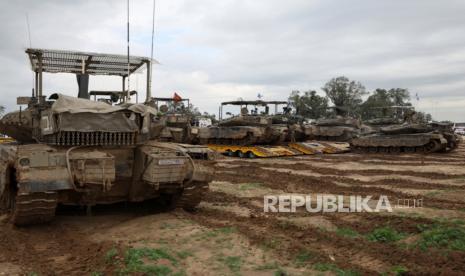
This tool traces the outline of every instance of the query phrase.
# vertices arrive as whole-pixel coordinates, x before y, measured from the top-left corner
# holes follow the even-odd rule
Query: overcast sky
[[[267,0],[183,0],[157,0],[155,51],[155,57],[161,64],[154,67],[153,82],[153,95],[167,97],[175,92],[188,98],[203,111],[217,113],[219,102],[241,98],[254,100],[259,92],[267,100],[286,100],[291,90],[320,90],[324,83],[333,77],[344,75],[365,85],[369,91],[379,88],[408,88],[413,96],[418,93],[420,100],[412,99],[417,109],[431,113],[438,120],[465,121],[465,1],[461,0],[333,0],[291,0],[287,1]],[[59,0],[21,1],[0,1],[0,53],[1,103],[9,110],[15,109],[16,96],[31,94],[32,74],[24,51],[29,45],[26,18],[27,13],[30,21],[32,47],[39,48],[64,49],[125,54],[126,48],[126,0],[113,0],[63,1]],[[131,0],[131,53],[137,55],[150,56],[150,46],[152,15],[152,0]],[[62,74],[46,74],[44,82],[44,94],[58,92],[71,95],[77,95],[77,86],[74,76]],[[120,80],[96,77],[91,80],[91,89],[103,89],[120,88]],[[145,93],[143,75],[132,76],[131,87]]]

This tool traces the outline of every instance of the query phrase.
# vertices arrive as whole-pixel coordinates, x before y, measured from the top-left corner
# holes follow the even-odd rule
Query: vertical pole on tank
[[[122,89],[123,101],[126,102],[125,90],[125,86],[126,76],[123,76],[122,79]]]
[[[147,73],[146,90],[146,100],[144,101],[148,102],[150,101],[152,96],[151,95],[151,72],[152,70],[151,65],[151,61],[146,61]]]
[[[33,97],[37,97],[38,95],[38,73],[36,70],[35,75],[35,87]]]
[[[42,92],[43,83],[42,80],[43,70],[43,66],[42,53],[39,53],[38,56],[38,71],[39,69],[38,76],[39,76],[38,85],[39,86],[38,89],[39,103],[42,103],[43,99],[42,101],[43,90]]]

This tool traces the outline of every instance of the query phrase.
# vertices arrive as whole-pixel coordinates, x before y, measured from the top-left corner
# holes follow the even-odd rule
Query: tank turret
[[[289,136],[289,124],[274,123],[274,115],[270,114],[270,105],[275,105],[275,114],[277,114],[277,105],[287,105],[287,102],[281,101],[244,101],[222,102],[220,109],[220,120],[217,125],[206,128],[200,128],[198,135],[200,143],[205,144],[222,144],[243,145],[266,144],[278,144],[285,141]],[[223,109],[226,105],[240,106],[240,115],[232,116],[226,119],[222,119]],[[259,107],[263,108],[263,111],[259,111]],[[248,109],[251,105],[251,110]]]
[[[144,65],[148,69],[152,61],[147,58],[104,54],[36,49],[26,49],[36,76],[36,83],[32,97],[19,97],[17,103],[28,108],[6,114],[0,121],[0,133],[13,137],[18,143],[0,144],[0,209],[5,210],[14,224],[23,225],[47,222],[53,219],[58,204],[88,206],[127,201],[136,202],[148,199],[157,198],[171,207],[179,207],[190,210],[199,204],[214,174],[208,163],[196,161],[190,155],[209,158],[208,152],[200,148],[191,148],[181,145],[156,141],[165,125],[157,119],[157,110],[148,104],[131,103],[130,97],[136,93],[125,89],[125,80],[133,73]],[[43,72],[58,73],[72,73],[78,75],[79,98],[54,93],[48,98],[42,93],[42,76]],[[87,92],[88,75],[101,75],[120,76],[123,81],[122,91]],[[151,98],[150,85],[147,89],[147,99]],[[111,97],[97,99],[97,96]],[[150,79],[150,69],[146,78]],[[88,96],[95,96],[93,101]]]

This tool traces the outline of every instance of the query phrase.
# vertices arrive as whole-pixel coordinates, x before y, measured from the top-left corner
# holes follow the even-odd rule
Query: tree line
[[[386,117],[401,117],[404,111],[413,108],[409,90],[402,88],[395,88],[387,89],[379,88],[370,93],[366,89],[360,82],[351,80],[344,76],[340,76],[332,79],[325,84],[322,89],[327,96],[319,96],[315,90],[303,91],[292,91],[288,99],[296,114],[309,119],[317,119],[336,115],[343,116],[348,116],[365,120]],[[427,121],[432,121],[431,115],[421,112],[417,112],[417,116],[422,120]],[[362,97],[369,95],[364,101]],[[330,109],[330,101],[334,105]]]

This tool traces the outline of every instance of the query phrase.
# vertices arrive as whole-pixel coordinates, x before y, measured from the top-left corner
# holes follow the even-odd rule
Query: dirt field
[[[91,218],[80,210],[61,209],[54,223],[38,227],[16,228],[4,222],[0,224],[0,275],[109,275],[113,274],[190,275],[372,275],[376,273],[387,275],[422,274],[464,275],[465,268],[465,147],[449,154],[415,155],[364,155],[350,154],[310,156],[276,159],[226,159],[218,161],[216,178],[206,199],[195,214],[182,211],[162,213],[159,206],[152,206],[148,203],[136,205],[116,205],[97,208]],[[323,213],[312,214],[302,211],[291,214],[263,213],[263,195],[288,194],[324,194],[374,196],[387,195],[393,205],[399,199],[423,199],[423,208],[395,208],[393,213]]]

